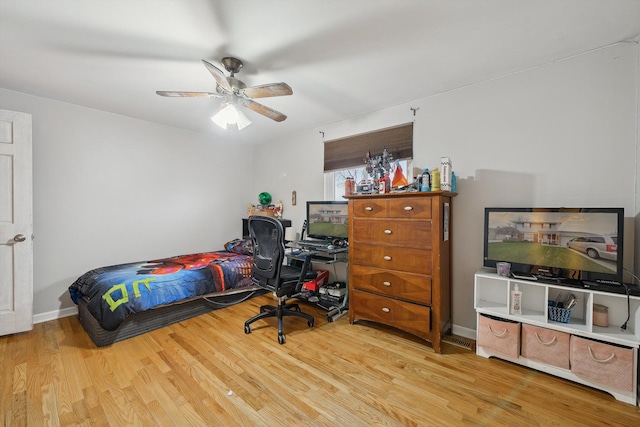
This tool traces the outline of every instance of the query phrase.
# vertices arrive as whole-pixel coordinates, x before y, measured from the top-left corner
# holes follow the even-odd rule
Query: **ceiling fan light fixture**
[[[241,130],[253,123],[252,122],[241,110],[237,110],[238,119],[236,123],[238,127],[238,130]]]
[[[248,117],[233,104],[228,103],[223,105],[220,109],[211,119],[218,126],[225,130],[229,129],[229,125],[236,125],[238,130],[242,130],[253,122]]]
[[[285,120],[287,116],[254,100],[253,98],[263,98],[292,95],[293,91],[290,86],[283,82],[248,87],[234,75],[243,67],[242,61],[232,57],[224,57],[221,62],[230,74],[229,78],[216,66],[203,59],[202,62],[216,81],[216,87],[215,92],[169,91],[155,91],[158,95],[166,97],[191,97],[226,98],[220,108],[211,119],[220,127],[226,130],[236,128],[240,130],[252,123],[240,109],[245,107],[261,115],[278,122]]]

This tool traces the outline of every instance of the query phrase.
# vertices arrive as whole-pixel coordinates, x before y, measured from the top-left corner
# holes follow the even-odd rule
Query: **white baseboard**
[[[33,323],[35,324],[66,317],[77,315],[79,309],[75,306],[59,310],[56,310],[44,313],[36,314],[33,317]]]
[[[77,315],[78,311],[77,306],[67,308],[53,311],[45,313],[37,314],[33,316],[33,323],[35,324],[57,319],[72,316]],[[476,330],[460,326],[453,324],[451,330],[452,328],[452,334],[462,337],[474,340],[476,339]]]
[[[462,337],[474,340],[476,340],[476,330],[460,326],[456,326],[455,323],[452,327],[452,334]]]

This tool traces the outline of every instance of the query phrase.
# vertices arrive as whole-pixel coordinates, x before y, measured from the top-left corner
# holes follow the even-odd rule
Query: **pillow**
[[[224,244],[224,249],[229,252],[238,254],[251,255],[253,254],[252,249],[252,241],[249,239],[235,239]]]

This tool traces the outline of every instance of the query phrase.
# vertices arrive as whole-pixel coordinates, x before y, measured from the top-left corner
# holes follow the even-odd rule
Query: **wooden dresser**
[[[359,319],[374,321],[398,328],[431,342],[435,352],[440,354],[442,337],[450,326],[451,308],[450,272],[451,246],[451,200],[455,193],[441,192],[416,192],[349,196],[349,320],[352,324]]]

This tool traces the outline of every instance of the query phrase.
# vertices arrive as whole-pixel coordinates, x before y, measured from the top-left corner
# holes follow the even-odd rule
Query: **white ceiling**
[[[352,117],[515,72],[618,42],[637,38],[640,33],[640,0],[181,0],[0,0],[0,87],[44,97],[246,143],[262,143]],[[206,59],[223,69],[219,62],[223,56],[238,56],[245,66],[236,76],[249,86],[284,81],[293,88],[293,95],[258,101],[289,116],[280,124],[248,110],[247,114],[254,123],[242,131],[222,131],[209,120],[221,100],[202,98],[167,98],[156,95],[155,90],[215,91],[215,81],[200,60]]]

